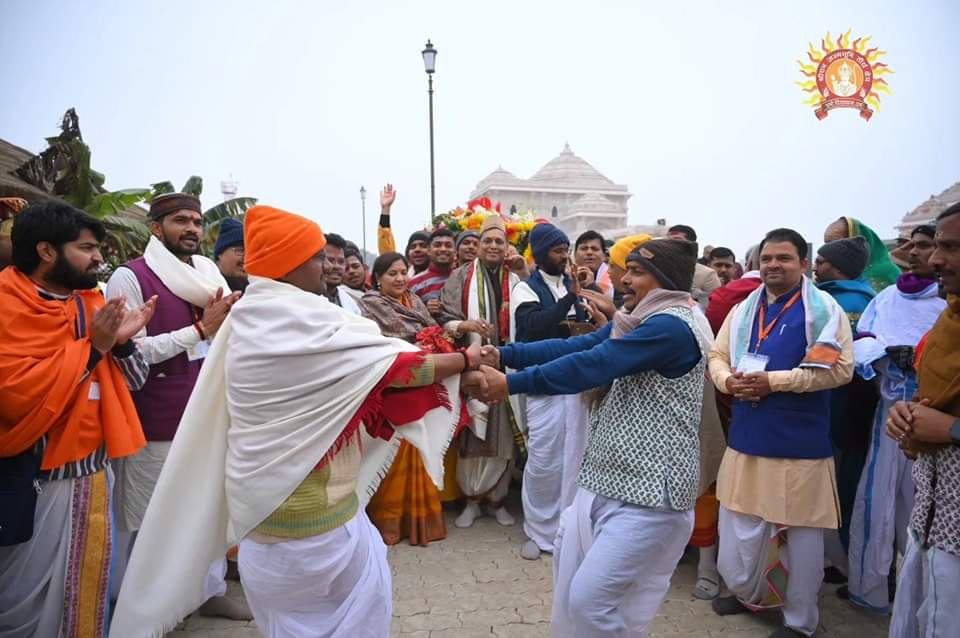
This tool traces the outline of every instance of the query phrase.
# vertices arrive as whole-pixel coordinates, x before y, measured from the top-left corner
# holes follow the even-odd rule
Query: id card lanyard
[[[787,311],[801,299],[802,290],[798,290],[786,303],[780,311],[772,320],[769,325],[765,324],[767,303],[765,299],[761,304],[758,313],[758,321],[760,330],[754,350],[755,353],[759,353],[760,347],[770,335],[777,324]]]

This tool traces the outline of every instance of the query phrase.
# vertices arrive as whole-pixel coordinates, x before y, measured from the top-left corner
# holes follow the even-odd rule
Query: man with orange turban
[[[112,635],[133,637],[161,635],[211,594],[207,577],[231,544],[239,544],[239,565],[244,589],[258,626],[265,636],[387,636],[391,620],[391,581],[384,543],[362,509],[390,466],[401,438],[415,446],[432,481],[442,484],[444,454],[461,419],[459,373],[479,365],[479,347],[451,354],[428,355],[402,340],[384,337],[375,323],[330,303],[325,294],[325,236],[314,221],[260,204],[247,211],[244,224],[245,264],[251,283],[218,331],[180,425],[133,551],[112,626]]]
[[[26,207],[17,217],[12,232],[12,265],[0,272],[0,452],[0,634],[7,636],[105,636],[113,547],[112,462],[144,447],[144,435],[128,388],[138,389],[146,379],[147,365],[131,337],[151,318],[156,299],[127,312],[122,298],[107,303],[97,290],[97,273],[103,262],[99,246],[105,235],[103,224],[65,203],[53,200]]]

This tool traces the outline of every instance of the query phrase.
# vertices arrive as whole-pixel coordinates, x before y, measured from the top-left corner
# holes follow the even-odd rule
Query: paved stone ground
[[[448,539],[426,547],[396,546],[389,549],[394,589],[393,636],[413,638],[548,637],[552,591],[551,560],[527,561],[519,557],[519,546],[525,538],[519,523],[511,529],[498,526],[492,518],[481,518],[471,530],[459,530],[452,526],[453,512],[448,512]],[[720,617],[712,612],[709,603],[695,599],[691,593],[696,577],[696,554],[689,550],[674,576],[670,590],[651,629],[650,637],[737,638],[765,637],[779,626],[780,614],[745,615]],[[821,624],[817,637],[869,638],[887,636],[888,618],[857,609],[835,597],[834,586],[823,586],[820,600]],[[193,616],[166,638],[257,638],[261,636],[254,624]],[[237,583],[230,583],[232,597],[241,595]],[[520,512],[519,502],[512,502],[511,512]]]

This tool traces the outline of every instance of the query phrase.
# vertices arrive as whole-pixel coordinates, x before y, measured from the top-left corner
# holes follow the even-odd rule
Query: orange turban
[[[609,251],[609,259],[610,263],[616,265],[625,271],[626,268],[626,257],[639,246],[653,238],[649,235],[645,234],[639,234],[625,237],[615,242]]]
[[[300,266],[323,249],[326,244],[326,239],[319,225],[315,222],[295,214],[265,205],[257,205],[250,208],[246,213],[244,221],[245,270],[251,275],[274,279],[281,278]]]

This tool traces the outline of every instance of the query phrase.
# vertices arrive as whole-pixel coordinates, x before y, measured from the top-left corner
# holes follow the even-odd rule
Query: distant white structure
[[[628,199],[632,196],[626,185],[615,183],[573,152],[566,143],[560,154],[548,162],[529,179],[523,179],[500,167],[481,180],[469,199],[487,196],[494,202],[500,201],[504,213],[516,213],[531,210],[539,217],[546,218],[563,230],[573,239],[588,229],[596,230],[609,239],[616,239],[630,234],[645,233],[657,236],[666,235],[666,220],[659,220],[656,225],[628,225]]]
[[[911,231],[918,226],[933,223],[938,215],[952,205],[960,201],[960,181],[937,195],[933,195],[927,200],[908,213],[896,227],[901,237],[908,237]]]
[[[229,179],[220,182],[220,187],[224,202],[225,201],[236,198],[238,193],[238,182],[233,179],[232,174]]]

